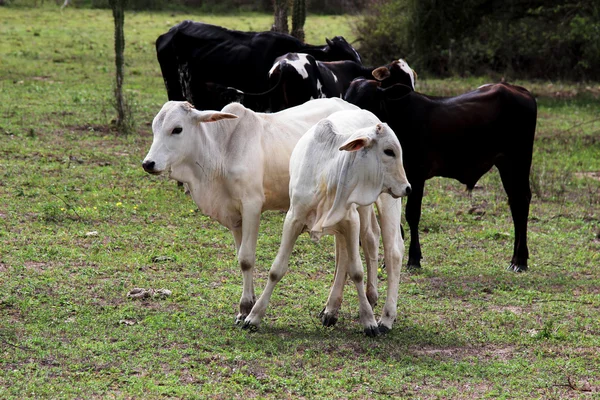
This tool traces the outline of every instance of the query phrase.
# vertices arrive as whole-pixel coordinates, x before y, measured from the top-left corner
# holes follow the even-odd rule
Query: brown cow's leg
[[[531,194],[529,183],[529,165],[526,166],[522,165],[516,166],[502,163],[497,165],[504,188],[507,194],[513,220],[515,233],[513,257],[511,263],[507,269],[516,272],[522,272],[528,270],[527,261],[529,256],[527,242],[527,227]]]
[[[411,180],[412,193],[408,196],[406,204],[406,219],[409,226],[411,239],[408,254],[407,270],[417,270],[421,268],[420,259],[421,261],[422,256],[419,238],[419,233],[418,229],[421,213],[421,207],[424,188],[424,181],[419,181]]]

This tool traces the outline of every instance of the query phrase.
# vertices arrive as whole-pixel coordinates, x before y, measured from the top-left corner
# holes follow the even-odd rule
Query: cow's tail
[[[242,103],[245,103],[245,100],[261,101],[262,100],[269,104],[270,111],[275,112],[281,110],[273,110],[273,104],[278,103],[272,101],[272,97],[275,92],[281,88],[282,82],[282,78],[283,74],[279,73],[278,75],[278,79],[275,85],[274,85],[266,91],[258,93],[249,93],[243,92],[242,99]],[[236,89],[234,88],[228,88],[231,89]]]

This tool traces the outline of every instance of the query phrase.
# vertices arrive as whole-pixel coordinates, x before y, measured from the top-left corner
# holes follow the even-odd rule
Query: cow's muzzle
[[[406,186],[406,187],[403,192],[403,193],[398,194],[393,192],[391,188],[388,191],[388,192],[392,197],[396,199],[402,197],[409,196],[412,191],[411,186]]]
[[[160,171],[155,170],[155,162],[153,161],[147,160],[149,161],[144,161],[142,164],[143,169],[148,173],[153,174],[160,174]]]

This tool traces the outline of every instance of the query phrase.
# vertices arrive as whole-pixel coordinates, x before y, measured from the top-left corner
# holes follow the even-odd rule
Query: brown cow
[[[533,96],[524,88],[504,83],[484,85],[475,90],[456,97],[431,97],[415,92],[407,86],[397,85],[383,89],[378,81],[361,79],[353,82],[345,95],[346,100],[372,112],[383,121],[388,123],[397,134],[404,151],[404,164],[407,176],[412,186],[412,194],[407,198],[406,215],[411,235],[408,263],[408,269],[420,268],[421,253],[418,230],[424,186],[426,180],[436,176],[456,179],[472,190],[479,179],[495,165],[498,169],[503,185],[508,197],[515,230],[514,251],[509,269],[516,272],[527,270],[528,249],[527,244],[527,224],[531,194],[529,179],[537,115],[537,105]]]

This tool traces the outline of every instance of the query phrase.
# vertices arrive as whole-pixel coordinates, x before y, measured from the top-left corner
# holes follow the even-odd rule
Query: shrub
[[[372,64],[382,64],[399,57],[405,58],[420,73],[429,73],[437,76],[500,73],[510,78],[581,79],[600,79],[600,49],[600,4],[593,0],[568,1],[548,0],[536,0],[525,2],[517,0],[496,1],[492,0],[450,0],[442,2],[434,0],[376,0],[370,12],[357,26],[358,36],[362,39],[360,49],[362,57]]]

